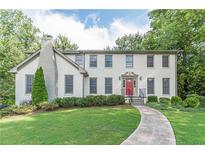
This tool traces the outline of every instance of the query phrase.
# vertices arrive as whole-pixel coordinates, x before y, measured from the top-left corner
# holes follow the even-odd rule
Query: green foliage
[[[70,42],[70,41],[66,36],[59,34],[55,40],[54,47],[57,49],[64,51],[67,49],[68,50],[77,50],[79,48],[77,44],[73,43]]]
[[[106,96],[100,95],[95,95],[97,96],[78,97],[71,97],[61,98],[57,98],[53,100],[53,103],[56,103],[61,107],[67,108],[76,106],[79,107],[99,106],[106,105],[115,105],[124,104],[125,102],[124,96],[118,95],[112,95]]]
[[[184,99],[190,93],[196,93],[199,95],[205,95],[205,63],[204,59],[205,59],[204,37],[205,29],[204,18],[205,14],[205,10],[154,10],[149,13],[151,21],[151,26],[152,30],[147,33],[143,42],[143,46],[145,49],[156,50],[170,50],[174,49],[181,50],[178,55],[178,63],[177,67],[178,79],[178,84],[179,96]]]
[[[171,101],[170,98],[164,97],[160,97],[159,100],[160,103],[168,105],[171,105]]]
[[[14,74],[10,73],[9,70],[16,65],[26,58],[25,51],[34,51],[40,47],[39,39],[38,35],[39,33],[39,29],[34,26],[33,25],[33,21],[32,23],[31,19],[24,15],[22,11],[16,10],[0,10],[0,99],[3,100],[14,100],[14,91],[15,93],[14,86]]]
[[[14,106],[10,106],[9,109],[10,109],[12,113],[17,114],[24,114],[31,113],[37,109],[35,106],[29,105],[18,105],[20,106],[12,105]]]
[[[148,104],[150,102],[158,102],[158,97],[156,96],[148,96],[147,99]]]
[[[107,101],[106,105],[115,105],[124,104],[125,100],[124,96],[120,95],[110,95],[108,96],[107,97]]]
[[[200,105],[200,102],[198,98],[196,97],[187,97],[183,102],[183,106],[185,107],[189,107],[196,108]]]
[[[174,105],[182,105],[182,99],[178,96],[172,96],[171,99],[171,104]]]
[[[124,35],[124,36],[117,38],[116,42],[115,40],[116,45],[117,46],[112,49],[114,50],[127,51],[131,50],[135,51],[133,50],[142,50],[143,48],[142,44],[143,38],[143,36],[138,33],[134,34],[125,35],[127,34]],[[106,48],[109,49],[109,47]]]
[[[43,102],[39,104],[39,108],[44,111],[51,111],[56,109],[60,106],[56,103]]]
[[[48,101],[48,95],[47,90],[45,84],[43,69],[41,67],[37,69],[35,74],[34,79],[32,86],[32,104],[38,106],[39,103],[43,102]]]
[[[205,108],[205,96],[200,96],[200,103],[201,101],[200,106]]]
[[[7,116],[13,115],[12,114],[12,112],[9,107],[1,109],[0,110],[0,118]]]

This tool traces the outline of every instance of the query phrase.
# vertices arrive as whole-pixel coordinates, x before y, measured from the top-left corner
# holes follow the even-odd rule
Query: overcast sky
[[[34,25],[40,28],[41,32],[52,35],[55,38],[59,33],[67,36],[71,41],[76,43],[79,45],[79,49],[103,49],[107,46],[111,46],[111,47],[115,45],[115,40],[119,37],[125,34],[133,34],[138,32],[143,34],[149,30],[149,25],[148,10],[24,10],[24,13],[32,19],[34,23]]]

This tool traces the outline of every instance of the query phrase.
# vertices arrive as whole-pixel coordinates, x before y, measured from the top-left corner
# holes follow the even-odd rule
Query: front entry
[[[131,96],[129,95],[133,95],[134,89],[134,80],[132,79],[127,79],[126,82],[126,95]]]

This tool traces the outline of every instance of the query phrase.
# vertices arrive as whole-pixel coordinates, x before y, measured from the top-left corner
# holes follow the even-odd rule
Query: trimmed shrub
[[[32,85],[32,101],[33,105],[39,106],[37,105],[42,102],[48,101],[48,95],[47,90],[45,84],[44,75],[42,67],[41,67],[39,68],[38,68],[35,74],[34,79]]]
[[[164,97],[160,97],[159,100],[160,103],[167,105],[171,105],[171,101],[170,98]]]
[[[0,110],[0,118],[3,118],[1,117],[12,115],[12,112],[10,108],[8,107],[6,108],[4,108]]]
[[[124,104],[125,100],[124,96],[118,95],[111,95],[107,96],[107,98],[106,105],[110,105],[111,106],[115,105]]]
[[[12,111],[10,112],[13,112],[15,114],[25,114],[30,113],[36,110],[37,108],[35,106],[29,105],[20,105],[18,106],[14,105],[8,108]]]
[[[200,100],[200,96],[196,94],[191,94],[187,96],[187,98],[194,97]]]
[[[171,104],[174,105],[182,105],[182,99],[178,96],[172,96],[171,99]]]
[[[158,102],[158,97],[156,96],[148,96],[147,102]]]
[[[200,96],[200,103],[201,101],[200,106],[205,108],[205,96]]]
[[[39,108],[44,111],[51,111],[56,109],[60,106],[56,103],[53,103],[43,102],[39,104]]]
[[[187,97],[183,102],[183,106],[185,107],[189,107],[196,108],[200,105],[200,102],[198,98],[196,97]]]
[[[123,104],[125,103],[125,99],[124,96],[118,95],[113,95],[107,96],[101,95],[91,96],[92,95],[85,97],[71,97],[61,98],[57,98],[52,101],[52,103],[56,103],[61,107],[67,108],[76,106],[81,107],[97,106],[108,105],[114,105]]]

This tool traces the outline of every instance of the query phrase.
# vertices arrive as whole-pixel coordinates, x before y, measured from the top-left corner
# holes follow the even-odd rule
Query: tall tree
[[[30,18],[26,17],[23,13],[22,11],[16,10],[0,10],[0,100],[8,100],[8,98],[14,98],[14,75],[10,73],[9,74],[9,70],[21,61],[26,57],[24,52],[27,51],[35,51],[38,47],[39,49],[39,39],[38,37],[39,29],[34,26]]]
[[[125,35],[121,37],[117,38],[116,42],[115,40],[116,46],[113,48],[116,50],[125,50],[123,51],[130,50],[142,50],[143,48],[142,44],[143,38],[143,36],[138,33],[134,34]]]
[[[144,48],[149,49],[166,49],[170,50],[173,49],[182,50],[178,55],[178,83],[179,95],[184,98],[187,94],[192,93],[196,93],[200,95],[205,95],[205,82],[204,77],[205,79],[204,66],[205,52],[204,48],[205,40],[205,10],[152,10],[149,14],[151,21],[151,25],[152,31],[148,32],[142,44],[143,44]]]
[[[71,42],[66,36],[59,34],[55,40],[54,47],[57,49],[61,49],[59,50],[65,51],[66,49],[69,50],[77,50],[79,48],[77,44],[73,43],[71,43]]]

